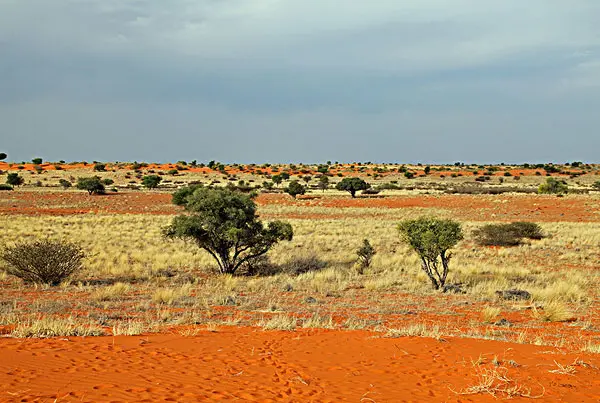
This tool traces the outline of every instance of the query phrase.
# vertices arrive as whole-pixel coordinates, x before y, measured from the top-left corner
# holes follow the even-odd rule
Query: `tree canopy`
[[[346,191],[350,193],[354,199],[357,191],[369,189],[370,185],[362,179],[357,177],[349,177],[345,178],[336,185],[336,189]]]
[[[280,221],[274,221],[265,226],[258,218],[256,211],[256,205],[251,195],[224,188],[215,189],[199,187],[182,198],[178,198],[188,213],[173,218],[173,222],[162,231],[167,238],[177,238],[193,240],[198,246],[208,252],[217,262],[221,273],[233,274],[243,263],[267,253],[277,242],[292,239],[293,231],[290,224]]]

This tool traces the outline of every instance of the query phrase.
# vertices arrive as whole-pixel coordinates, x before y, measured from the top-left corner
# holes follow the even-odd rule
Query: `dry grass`
[[[594,269],[600,264],[600,227],[593,223],[543,223],[542,228],[550,237],[514,248],[498,249],[474,247],[470,236],[455,248],[448,282],[461,284],[467,295],[442,295],[432,290],[426,276],[420,271],[418,258],[400,241],[396,228],[397,221],[418,216],[424,212],[447,216],[449,212],[418,209],[343,209],[307,206],[260,206],[259,213],[268,217],[283,217],[287,214],[311,215],[309,219],[291,219],[295,234],[293,242],[277,245],[268,255],[274,264],[283,265],[295,257],[313,253],[327,264],[323,269],[296,276],[281,274],[265,277],[215,276],[211,270],[215,266],[212,258],[193,244],[163,239],[159,230],[171,220],[170,216],[85,214],[80,216],[57,217],[0,216],[0,244],[32,239],[39,236],[63,238],[82,244],[88,254],[84,270],[71,283],[55,289],[39,288],[40,295],[52,295],[58,302],[20,305],[18,309],[0,310],[0,324],[15,324],[19,319],[36,318],[39,313],[57,315],[72,309],[81,312],[91,311],[103,326],[122,328],[128,323],[119,314],[125,305],[131,321],[143,323],[147,329],[184,323],[191,324],[207,323],[256,324],[257,316],[270,312],[287,312],[260,321],[259,325],[266,328],[291,330],[297,327],[341,327],[351,329],[372,329],[386,314],[393,314],[395,323],[384,321],[392,336],[417,336],[440,337],[440,327],[412,324],[401,315],[413,310],[417,321],[421,313],[447,318],[472,310],[473,329],[466,331],[471,337],[505,339],[534,343],[558,343],[561,336],[529,336],[522,328],[510,335],[481,328],[479,317],[486,323],[494,323],[500,313],[518,312],[532,303],[543,308],[534,310],[535,320],[558,322],[570,320],[576,313],[580,320],[597,322],[591,313],[597,309],[596,292],[599,278]],[[371,265],[361,276],[354,270],[355,250],[366,237],[378,251]],[[530,291],[534,300],[519,302],[498,300],[495,291],[515,288]],[[10,284],[11,292],[0,303],[19,297],[19,284],[0,271],[0,281]],[[482,223],[465,222],[464,227],[467,234]],[[232,310],[244,313],[246,319],[233,319]],[[337,324],[330,319],[339,315],[350,318]],[[444,327],[444,334],[460,335],[460,331]],[[307,296],[316,297],[318,306],[304,302]],[[342,219],[319,218],[339,213]],[[95,285],[96,282],[115,282],[111,286]],[[185,313],[175,311],[185,306]],[[424,299],[436,302],[423,304]]]
[[[418,324],[414,324],[403,328],[393,329],[388,329],[384,336],[393,338],[400,337],[426,337],[433,338],[438,340],[442,338],[442,334],[439,326],[436,325],[432,326],[428,326],[425,324],[420,323]]]
[[[508,373],[508,368],[500,366],[493,366],[489,368],[477,364],[473,366],[476,368],[476,380],[475,384],[455,393],[459,395],[466,395],[487,394],[497,398],[502,398],[509,399],[517,397],[536,399],[543,397],[545,393],[545,389],[541,386],[541,392],[533,395],[532,389],[521,384],[510,377]]]
[[[102,301],[110,301],[123,299],[123,298],[131,289],[130,285],[125,283],[118,282],[113,285],[101,288],[93,292],[92,296],[91,296],[93,300]]]
[[[287,315],[280,314],[274,316],[269,319],[264,319],[259,322],[259,326],[266,330],[289,330],[287,331],[295,330],[297,326],[297,320],[295,317]]]
[[[544,305],[543,309],[537,309],[534,305],[532,313],[534,317],[540,320],[550,322],[564,322],[574,320],[574,315],[567,306],[563,303],[559,301],[552,301]]]
[[[492,323],[496,321],[501,312],[501,309],[497,307],[490,307],[488,306],[483,309],[481,314],[483,322],[486,323]]]
[[[79,323],[71,317],[66,319],[46,317],[35,320],[29,320],[23,323],[19,323],[11,334],[13,337],[26,338],[41,338],[65,336],[97,336],[104,335],[104,331],[94,323]]]

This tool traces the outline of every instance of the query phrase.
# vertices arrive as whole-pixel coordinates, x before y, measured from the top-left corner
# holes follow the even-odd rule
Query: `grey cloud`
[[[182,157],[247,161],[385,160],[490,160],[501,161],[594,159],[600,121],[595,112],[600,105],[600,29],[597,25],[600,3],[593,0],[474,1],[464,0],[379,1],[375,3],[304,0],[149,1],[139,0],[0,0],[0,141],[14,159],[27,159],[35,154],[57,159],[178,159]],[[101,137],[104,144],[89,149],[87,144]]]

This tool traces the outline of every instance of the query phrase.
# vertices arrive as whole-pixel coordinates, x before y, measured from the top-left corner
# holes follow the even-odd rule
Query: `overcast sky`
[[[600,163],[600,2],[596,0],[379,0],[373,1],[309,0],[0,0],[0,150],[9,153],[9,160],[27,160],[39,156],[49,160],[171,161],[184,160],[239,162],[319,162],[329,160],[395,162],[563,162],[577,160]]]

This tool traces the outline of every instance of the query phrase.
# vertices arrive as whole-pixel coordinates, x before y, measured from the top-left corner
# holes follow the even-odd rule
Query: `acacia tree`
[[[280,221],[274,221],[265,226],[258,218],[253,195],[249,195],[228,189],[197,188],[185,197],[182,202],[188,214],[176,216],[170,225],[163,229],[163,234],[169,238],[177,238],[193,240],[198,246],[208,252],[217,262],[221,273],[234,274],[242,264],[265,254],[278,242],[285,240],[290,241],[294,235],[290,224]]]
[[[317,187],[323,191],[324,192],[329,186],[329,177],[325,175],[324,175],[319,178],[319,183],[318,181]]]
[[[147,188],[150,189],[156,189],[162,180],[162,178],[158,175],[147,175],[142,178],[142,185]]]
[[[290,182],[288,186],[285,190],[285,192],[292,196],[294,198],[298,197],[296,196],[298,195],[302,195],[306,193],[306,187],[301,184],[296,180]]]
[[[461,226],[458,222],[448,220],[424,217],[414,220],[407,220],[400,223],[398,228],[403,239],[420,256],[422,269],[427,275],[431,281],[433,286],[436,290],[444,287],[448,273],[451,254],[448,250],[456,245],[463,237]]]
[[[16,173],[8,173],[6,181],[7,184],[13,186],[21,186],[24,182],[24,178],[18,175],[20,174]]]
[[[3,160],[5,160],[7,158],[7,154],[5,153],[0,153],[0,161]]]
[[[86,190],[89,195],[96,194],[105,194],[105,187],[100,177],[95,176],[93,177],[81,177],[77,179],[77,188],[81,190]]]
[[[356,198],[356,192],[362,190],[369,189],[370,185],[362,179],[357,177],[349,177],[345,178],[336,185],[336,189],[341,190],[347,191],[351,194],[352,198]]]

